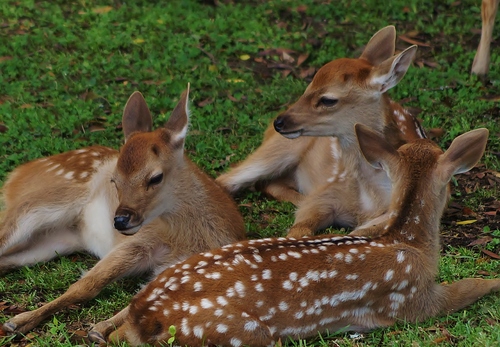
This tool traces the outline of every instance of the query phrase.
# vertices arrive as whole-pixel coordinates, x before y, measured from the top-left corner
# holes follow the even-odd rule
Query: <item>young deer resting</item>
[[[234,244],[194,256],[166,270],[134,297],[124,325],[110,336],[112,341],[126,340],[133,346],[148,343],[158,346],[170,339],[169,326],[176,326],[176,345],[202,346],[217,345],[238,347],[243,345],[258,346],[274,346],[278,339],[312,337],[319,332],[345,330],[362,331],[392,325],[398,320],[421,321],[432,316],[454,312],[492,291],[500,290],[500,279],[464,279],[450,285],[435,284],[435,278],[438,270],[440,217],[447,201],[448,182],[453,174],[468,171],[479,160],[485,148],[488,133],[486,129],[475,130],[458,137],[444,154],[433,142],[423,139],[404,145],[396,151],[383,137],[363,126],[357,124],[356,129],[362,151],[370,164],[387,170],[393,185],[389,220],[385,227],[374,227],[370,234],[384,234],[374,238],[359,236],[327,235],[297,239],[281,238],[253,240]]]
[[[356,131],[361,149],[369,164],[387,171],[394,187],[390,207],[390,218],[386,226],[375,226],[368,233],[382,235],[377,237],[330,235],[299,238],[276,238],[246,241],[196,255],[166,270],[134,297],[124,325],[109,337],[113,340],[127,340],[133,347],[147,342],[157,346],[170,338],[169,327],[173,324],[176,328],[175,338],[177,345],[274,346],[278,339],[307,337],[322,332],[344,329],[358,331],[388,326],[402,319],[412,322],[420,321],[432,316],[453,312],[470,304],[489,292],[500,290],[500,279],[491,280],[468,278],[449,285],[440,285],[434,282],[438,271],[440,219],[448,198],[448,183],[453,174],[469,171],[480,158],[486,146],[488,133],[487,129],[478,129],[457,137],[444,154],[431,140],[421,139],[402,146],[397,150],[380,135],[361,125],[356,125]]]
[[[354,227],[367,223],[384,214],[388,208],[391,188],[387,175],[381,170],[370,167],[363,159],[355,139],[354,123],[362,123],[384,134],[384,138],[395,148],[409,141],[426,136],[415,119],[398,104],[392,101],[385,92],[396,85],[404,76],[416,52],[415,45],[394,57],[396,32],[394,26],[388,26],[373,35],[359,59],[337,59],[325,65],[318,71],[313,80],[299,100],[274,121],[274,129],[268,127],[261,146],[242,163],[216,180],[230,192],[234,193],[253,184],[264,182],[264,191],[278,200],[290,201],[298,206],[294,223],[288,235],[292,237],[307,235],[331,225]]]
[[[490,56],[490,48],[495,20],[496,15],[498,8],[499,0],[482,0],[481,12],[482,24],[482,29],[480,42],[474,59],[471,71],[473,73],[480,76],[484,76],[489,72]]]
[[[106,285],[121,277],[149,272],[158,273],[193,254],[245,239],[244,223],[235,203],[217,184],[198,169],[184,154],[184,142],[188,126],[188,91],[186,91],[164,127],[151,133],[152,119],[144,98],[138,91],[132,94],[125,107],[123,115],[123,126],[126,142],[119,152],[109,148],[94,146],[32,161],[14,170],[3,188],[7,207],[0,231],[0,273],[78,251],[85,251],[102,259],[60,297],[36,310],[19,314],[2,325],[6,332],[24,333],[32,329],[50,315],[70,305],[94,298]],[[121,314],[98,326],[97,334],[106,328],[120,325],[120,317],[126,313],[126,308]]]

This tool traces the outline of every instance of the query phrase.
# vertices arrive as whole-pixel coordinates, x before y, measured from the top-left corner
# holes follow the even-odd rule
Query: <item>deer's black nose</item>
[[[282,116],[278,116],[275,120],[273,124],[274,124],[274,127],[277,132],[281,132],[283,129],[284,124],[284,120]]]
[[[128,228],[128,224],[130,220],[130,215],[120,215],[114,217],[114,227],[118,230],[125,230]]]

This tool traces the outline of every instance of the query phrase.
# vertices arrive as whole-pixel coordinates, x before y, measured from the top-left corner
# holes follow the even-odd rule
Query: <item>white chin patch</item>
[[[299,130],[299,131],[288,133],[283,134],[283,132],[281,135],[289,139],[293,139],[297,138],[302,135],[302,130]]]
[[[136,234],[140,229],[142,226],[142,222],[141,224],[132,228],[120,231],[118,231],[124,235],[128,235],[128,236]]]

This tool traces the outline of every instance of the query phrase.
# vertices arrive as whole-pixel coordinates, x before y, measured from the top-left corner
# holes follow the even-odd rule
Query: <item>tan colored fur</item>
[[[471,71],[475,75],[484,76],[488,74],[490,62],[490,47],[493,34],[494,23],[500,0],[482,0],[481,11],[482,26],[481,37],[472,66]]]
[[[6,208],[0,231],[0,273],[77,251],[85,251],[102,259],[77,282],[70,286],[67,292],[36,310],[19,314],[3,324],[3,329],[8,332],[24,333],[32,329],[50,315],[70,305],[88,300],[94,297],[108,284],[123,276],[150,273],[156,274],[193,254],[245,239],[244,223],[235,203],[215,182],[199,170],[184,154],[183,147],[188,125],[188,95],[186,91],[164,128],[151,131],[152,119],[144,98],[137,92],[130,97],[124,110],[123,121],[126,142],[119,152],[109,148],[94,146],[32,161],[14,170],[3,188]],[[109,329],[120,325],[123,315],[119,315],[97,325],[90,337],[101,341]]]
[[[368,233],[382,235],[374,238],[362,236],[328,235],[299,238],[274,238],[246,241],[194,256],[166,270],[134,297],[123,326],[110,336],[111,341],[126,341],[134,347],[144,343],[160,346],[170,338],[169,327],[173,325],[176,329],[174,344],[182,346],[272,346],[291,337],[295,339],[316,336],[320,333],[342,330],[362,331],[389,326],[399,321],[418,322],[436,315],[454,312],[470,304],[489,292],[500,290],[500,279],[463,279],[449,285],[439,285],[434,281],[438,271],[440,218],[448,197],[447,184],[453,174],[467,171],[480,159],[485,147],[488,131],[481,128],[458,137],[444,154],[433,142],[423,139],[404,145],[396,151],[383,137],[365,127],[357,126],[357,132],[362,150],[370,164],[388,170],[394,187],[390,207],[391,214],[387,225],[373,227]]]
[[[310,234],[331,225],[353,227],[366,225],[386,212],[390,198],[390,181],[382,170],[373,169],[363,160],[355,139],[354,123],[362,123],[384,134],[386,139],[396,148],[405,143],[425,136],[418,123],[410,114],[386,95],[385,91],[397,84],[404,75],[416,51],[415,45],[398,55],[394,56],[396,32],[393,26],[381,30],[372,37],[360,58],[356,59],[341,58],[324,65],[317,73],[303,95],[274,121],[274,125],[266,130],[262,145],[243,162],[218,178],[218,182],[233,194],[250,185],[262,186],[262,190],[276,199],[290,201],[298,206],[295,221],[287,236],[297,237]],[[322,98],[332,99],[335,103],[330,106],[322,103]]]

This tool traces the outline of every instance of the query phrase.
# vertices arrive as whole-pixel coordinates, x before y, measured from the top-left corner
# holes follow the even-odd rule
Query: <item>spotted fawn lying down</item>
[[[266,193],[279,200],[290,201],[298,206],[295,216],[295,221],[287,236],[298,237],[312,234],[331,225],[350,227],[359,227],[385,221],[391,195],[391,183],[384,170],[376,170],[366,163],[358,147],[354,130],[354,123],[360,123],[384,134],[384,138],[396,148],[405,143],[426,136],[417,121],[402,106],[390,99],[386,91],[397,85],[412,63],[417,47],[413,46],[394,56],[396,33],[394,26],[387,26],[373,35],[358,59],[345,58],[335,59],[320,68],[302,96],[276,119],[266,131],[262,145],[244,161],[216,179],[232,194],[255,184]]]
[[[3,324],[3,330],[13,333],[26,333],[52,314],[70,305],[89,300],[98,295],[103,288],[120,277],[148,273],[158,274],[168,267],[195,254],[245,239],[245,232],[243,220],[234,201],[212,180],[198,169],[184,154],[184,142],[188,125],[188,91],[186,91],[164,127],[151,132],[152,118],[143,96],[138,92],[133,93],[125,107],[122,121],[126,142],[119,152],[110,148],[94,146],[36,160],[23,165],[14,170],[3,187],[7,208],[0,229],[0,273],[82,250],[102,259],[61,296],[35,310],[19,314]],[[106,335],[106,330],[120,325],[120,319],[126,312],[126,308],[122,313],[97,326],[94,336]]]
[[[465,172],[472,168],[481,157],[486,145],[488,133],[487,129],[478,129],[457,137],[444,154],[431,140],[419,139],[396,150],[378,134],[358,124],[356,131],[361,150],[369,164],[385,169],[392,180],[393,192],[390,208],[390,218],[387,225],[369,233],[382,235],[377,237],[328,235],[299,238],[270,238],[237,243],[191,257],[166,270],[134,297],[124,325],[111,336],[111,341],[126,340],[134,347],[142,343],[158,345],[170,339],[169,327],[173,325],[176,329],[175,340],[177,345],[272,346],[280,339],[309,337],[321,332],[333,332],[342,329],[360,331],[389,326],[400,320],[412,322],[421,321],[436,315],[450,313],[465,307],[489,292],[500,290],[500,279],[463,279],[449,285],[441,285],[434,282],[438,271],[440,218],[447,200],[448,183],[453,174]]]

